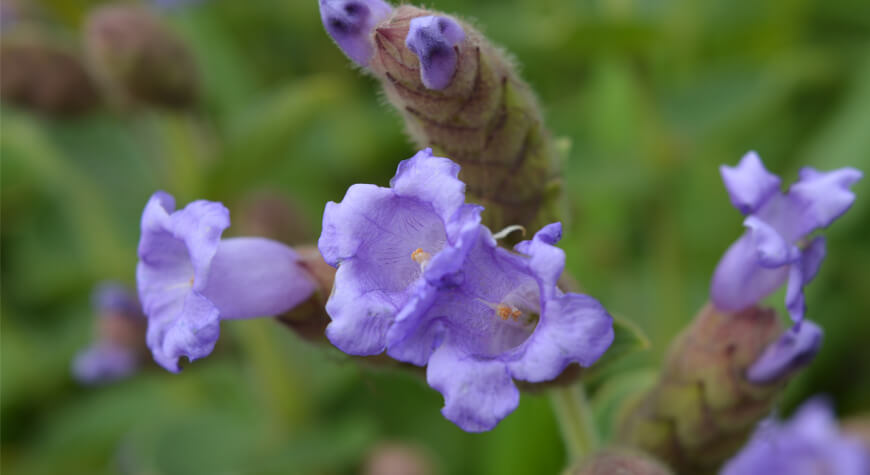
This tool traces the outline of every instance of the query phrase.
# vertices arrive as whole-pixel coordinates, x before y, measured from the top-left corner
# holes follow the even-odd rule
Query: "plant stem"
[[[573,385],[552,390],[551,395],[551,401],[566,445],[566,449],[571,463],[576,462],[596,449],[599,443],[599,439],[592,413],[581,382]]]

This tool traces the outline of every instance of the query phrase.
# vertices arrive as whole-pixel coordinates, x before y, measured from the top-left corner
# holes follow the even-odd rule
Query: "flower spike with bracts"
[[[326,307],[332,320],[326,334],[337,347],[350,354],[376,354],[385,350],[392,358],[427,368],[427,382],[445,396],[444,416],[467,431],[488,431],[518,406],[519,392],[513,381],[543,382],[554,379],[572,362],[588,367],[600,357],[613,341],[612,318],[596,300],[584,295],[562,293],[555,285],[564,268],[565,253],[554,246],[561,236],[561,224],[550,224],[537,233],[533,240],[519,243],[513,252],[498,247],[489,230],[480,224],[480,207],[464,203],[464,184],[456,178],[460,168],[448,159],[436,157],[428,149],[401,163],[389,189],[368,185],[352,185],[342,202],[327,204],[319,247],[327,262],[338,266],[333,293]]]
[[[279,315],[306,300],[315,290],[314,280],[298,265],[298,256],[291,248],[272,240],[253,237],[221,239],[222,232],[230,225],[229,211],[220,203],[201,200],[191,203],[181,210],[176,211],[174,198],[165,192],[156,192],[149,201],[142,216],[142,231],[138,252],[137,280],[140,300],[148,320],[146,341],[157,363],[173,372],[179,371],[179,359],[183,356],[192,361],[211,354],[219,335],[219,320]]]

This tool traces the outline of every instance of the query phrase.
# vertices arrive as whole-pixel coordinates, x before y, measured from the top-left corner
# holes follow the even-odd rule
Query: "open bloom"
[[[779,474],[802,475],[862,475],[870,473],[870,456],[859,440],[854,440],[841,434],[829,405],[823,399],[815,398],[804,404],[789,422],[767,421],[763,422],[747,446],[723,468],[722,475],[760,475]]]
[[[89,347],[79,352],[72,363],[72,374],[75,379],[84,384],[95,384],[108,383],[125,378],[135,373],[141,365],[145,319],[135,295],[123,285],[114,283],[103,283],[95,288],[92,297],[93,305],[97,318],[96,327],[97,333],[95,342]]]
[[[148,320],[146,341],[157,363],[173,372],[179,371],[178,361],[183,355],[192,361],[210,354],[219,336],[219,320],[271,316],[285,312],[308,298],[316,288],[313,280],[298,264],[297,254],[290,248],[280,243],[266,239],[249,237],[221,239],[221,235],[230,223],[228,210],[219,202],[196,201],[176,212],[174,198],[165,192],[156,192],[149,201],[142,216],[142,231],[138,252],[137,280],[140,300]]]
[[[393,358],[421,366],[427,364],[427,382],[445,396],[444,415],[467,431],[489,430],[518,405],[519,394],[513,379],[538,382],[556,378],[569,363],[592,364],[613,342],[612,319],[596,300],[582,294],[564,294],[555,286],[566,262],[564,252],[552,245],[560,239],[561,226],[557,223],[543,228],[532,240],[517,244],[515,253],[499,248],[488,229],[480,224],[480,207],[464,203],[464,184],[456,178],[460,168],[447,158],[434,157],[428,148],[400,164],[389,189],[368,185],[353,185],[341,203],[327,204],[319,247],[327,262],[338,267],[332,296],[326,306],[332,321],[326,331],[330,341],[347,353],[362,355],[386,351]]]
[[[475,243],[462,267],[462,278],[453,286],[442,288],[430,286],[402,310],[388,334],[388,354],[397,359],[419,365],[427,364],[427,382],[445,397],[444,416],[467,431],[483,431],[491,429],[518,406],[519,394],[513,379],[536,383],[555,379],[571,362],[587,367],[594,363],[612,343],[614,336],[611,317],[597,300],[585,295],[561,292],[556,285],[564,267],[565,253],[553,245],[561,238],[561,225],[556,223],[545,227],[530,240],[519,243],[514,253],[499,247],[487,229],[481,226]]]
[[[732,202],[747,217],[743,223],[748,229],[728,250],[718,265],[713,278],[711,292],[713,302],[720,310],[737,311],[750,307],[775,291],[788,280],[786,306],[793,320],[798,323],[803,319],[805,308],[803,287],[814,278],[825,255],[825,241],[821,236],[805,241],[812,232],[827,227],[849,209],[856,197],[848,188],[862,177],[862,172],[852,168],[844,168],[828,172],[821,172],[808,167],[801,170],[799,181],[791,186],[786,194],[780,191],[781,180],[766,170],[757,154],[750,152],[743,157],[737,167],[722,166],[721,173]]]

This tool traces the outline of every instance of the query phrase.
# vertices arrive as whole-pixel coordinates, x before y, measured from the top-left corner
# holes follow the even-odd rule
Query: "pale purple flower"
[[[346,353],[357,355],[371,355],[383,352],[386,344],[386,333],[400,309],[425,288],[425,283],[441,286],[449,284],[454,278],[478,232],[481,208],[464,203],[464,185],[457,177],[460,167],[448,159],[433,156],[430,148],[401,163],[389,189],[361,183],[350,187],[341,203],[328,202],[324,213],[322,231],[318,244],[325,261],[338,269],[332,294],[325,307],[332,320],[327,329],[327,336],[333,344]]]
[[[516,408],[520,396],[513,379],[539,383],[557,377],[571,362],[589,366],[608,348],[613,339],[612,319],[596,300],[584,295],[563,293],[555,286],[566,262],[564,252],[552,245],[560,239],[561,227],[558,223],[545,227],[531,240],[516,245],[514,253],[498,247],[488,229],[480,224],[480,207],[464,203],[464,184],[456,178],[460,168],[447,158],[434,157],[428,149],[401,163],[389,189],[368,185],[352,185],[341,204],[327,204],[319,247],[327,262],[338,267],[333,293],[326,307],[332,319],[326,334],[337,347],[350,354],[375,354],[386,350],[391,357],[420,366],[428,364],[427,381],[445,397],[444,416],[469,432],[489,430]]]
[[[825,255],[825,241],[820,235],[807,241],[808,236],[815,231],[827,227],[849,209],[856,197],[848,188],[862,177],[862,173],[854,168],[843,168],[828,172],[820,172],[809,167],[800,170],[800,179],[784,193],[780,191],[780,179],[766,170],[757,154],[750,152],[744,156],[736,168],[721,166],[721,173],[732,202],[747,217],[743,223],[748,229],[728,250],[717,266],[711,286],[712,301],[720,310],[737,311],[753,306],[787,282],[786,306],[794,322],[802,321],[805,310],[803,287],[814,278]]]
[[[92,294],[92,303],[97,319],[97,333],[95,342],[75,356],[71,368],[73,377],[82,384],[100,384],[114,382],[130,376],[137,372],[141,365],[140,347],[138,343],[144,336],[144,316],[136,296],[124,285],[113,282],[104,282],[97,286]]]
[[[611,317],[597,300],[585,295],[561,292],[556,285],[564,267],[566,253],[553,245],[561,238],[561,225],[557,223],[544,227],[532,240],[519,243],[514,252],[498,247],[489,230],[481,226],[475,244],[463,263],[463,277],[453,286],[442,288],[430,286],[402,310],[388,334],[388,354],[397,359],[419,365],[427,364],[427,382],[445,397],[444,416],[468,432],[488,431],[518,406],[519,395],[514,379],[535,383],[555,379],[571,362],[587,367],[594,363],[612,343],[614,336]]]
[[[833,413],[829,405],[824,399],[814,398],[803,405],[788,422],[769,420],[762,423],[746,447],[724,466],[721,475],[768,475],[777,474],[800,475],[867,475],[870,471],[870,455],[861,442],[843,435],[839,430]]]
[[[219,320],[271,316],[285,312],[308,298],[316,288],[314,282],[298,264],[297,254],[290,248],[280,243],[266,239],[249,237],[221,239],[221,234],[230,225],[229,212],[220,202],[196,201],[176,212],[174,200],[168,193],[158,192],[151,197],[142,215],[142,232],[138,252],[137,280],[140,299],[148,319],[147,343],[157,363],[173,372],[179,371],[178,361],[183,355],[192,361],[210,354],[219,336]]]
[[[465,32],[457,22],[450,18],[442,16],[424,16],[412,19],[405,43],[409,50],[417,56],[420,62],[421,79],[425,87],[435,90],[440,90],[446,88],[452,80],[457,68],[458,56],[455,47],[465,39]]]
[[[776,381],[798,369],[802,368],[813,360],[821,345],[823,332],[817,325],[807,319],[800,324],[794,325],[791,329],[787,330],[775,341],[769,345],[758,359],[747,369],[746,378],[750,381],[757,384],[764,384]]]
[[[381,0],[319,0],[321,16],[324,27],[342,51],[352,60],[362,67],[366,67],[374,52],[374,45],[373,34],[376,26],[390,16],[392,8],[389,4]]]

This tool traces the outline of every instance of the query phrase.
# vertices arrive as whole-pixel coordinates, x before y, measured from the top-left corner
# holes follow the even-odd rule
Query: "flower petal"
[[[418,57],[420,63],[421,79],[425,87],[434,90],[441,90],[449,86],[456,72],[458,59],[455,47],[465,39],[465,32],[457,22],[447,16],[424,16],[411,19],[405,46]]]
[[[809,364],[814,358],[820,347],[823,334],[822,330],[811,321],[805,320],[800,325],[796,325],[791,329],[784,332],[782,336],[768,346],[756,362],[749,367],[746,374],[748,380],[757,384],[764,384],[773,382],[790,373]]]
[[[460,166],[448,159],[434,156],[431,148],[427,148],[420,151],[412,157],[399,163],[396,175],[390,180],[390,186],[397,195],[407,197],[413,197],[430,204],[441,217],[446,224],[465,202],[465,184],[458,177]]]
[[[755,247],[759,264],[768,268],[776,268],[794,262],[799,258],[800,254],[799,250],[790,244],[772,227],[765,222],[753,215],[745,218],[744,225],[749,229],[753,245]]]
[[[392,9],[390,5],[380,0],[319,0],[321,16],[324,27],[342,51],[352,60],[362,67],[366,67],[373,54],[374,48],[373,31],[378,24],[390,16]]]
[[[711,298],[716,307],[725,311],[739,311],[756,304],[764,298],[774,292],[788,279],[789,267],[769,268],[764,267],[759,263],[758,252],[750,233],[746,232],[728,249],[715,270],[711,285]]]
[[[276,315],[286,312],[308,298],[315,291],[315,285],[312,279],[298,264],[298,256],[291,248],[278,242],[262,238],[235,238],[222,240],[211,264],[207,287],[202,290],[201,294],[211,300],[220,312],[220,319],[234,319]]]
[[[790,187],[787,197],[794,203],[795,213],[799,215],[792,219],[800,219],[800,236],[806,235],[817,229],[826,228],[849,209],[855,200],[855,195],[849,188],[862,178],[863,174],[859,170],[852,168],[843,168],[827,172],[821,172],[808,167],[801,170],[799,181]]]
[[[445,404],[441,414],[467,432],[481,432],[490,430],[496,426],[499,421],[515,410],[519,402],[519,392],[513,382],[505,364],[497,360],[476,358],[460,351],[449,342],[445,342],[431,356],[427,369],[427,383],[444,396]]]
[[[571,363],[578,363],[584,367],[591,366],[610,346],[614,339],[613,322],[612,318],[600,303],[595,299],[585,295],[570,293],[546,302],[543,316],[538,326],[526,342],[515,352],[522,357],[508,364],[513,378],[533,382],[540,382],[554,379]]]
[[[146,342],[152,353],[156,362],[168,370],[174,372],[180,372],[178,361],[183,356],[192,362],[211,353],[219,335],[219,311],[209,300],[194,292],[189,292],[181,303],[162,307],[158,313],[150,314]]]
[[[749,215],[759,209],[769,197],[778,191],[781,184],[781,179],[766,170],[760,158],[756,152],[752,151],[743,156],[737,167],[720,166],[720,171],[723,181],[728,192],[732,203],[741,213]]]

